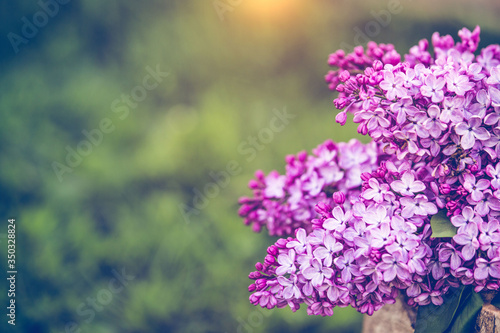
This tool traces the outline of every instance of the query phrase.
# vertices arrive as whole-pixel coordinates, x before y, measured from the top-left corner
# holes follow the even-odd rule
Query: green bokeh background
[[[264,233],[254,234],[237,215],[237,197],[250,194],[246,185],[256,169],[284,171],[284,155],[311,149],[328,138],[341,142],[357,136],[354,125],[340,126],[334,123],[333,93],[328,90],[322,76],[328,71],[327,56],[341,46],[367,41],[355,35],[358,28],[378,42],[394,43],[401,53],[436,30],[455,36],[460,27],[482,25],[482,46],[500,41],[500,6],[493,1],[374,1],[224,0],[70,1],[15,50],[9,40],[9,32],[22,36],[23,16],[33,23],[33,16],[42,9],[36,1],[0,2],[0,249],[0,270],[6,272],[6,237],[8,217],[17,219],[17,244],[16,327],[9,326],[2,311],[1,332],[259,332],[359,332],[363,318],[350,308],[336,309],[332,318],[309,317],[303,309],[293,314],[288,308],[263,312],[248,303],[247,276],[256,261],[264,259],[266,247],[276,240]],[[75,150],[87,139],[82,132],[95,130],[106,117],[112,122],[114,130],[103,135],[102,141],[59,179],[53,168],[54,161],[66,165],[67,147]],[[113,102],[142,85],[148,66],[170,73],[122,118],[112,110]],[[252,157],[237,148],[268,127],[276,109],[296,116]],[[228,163],[238,163],[238,172],[199,209],[182,213],[213,179],[210,175],[226,170]],[[115,272],[124,271],[133,278],[122,290],[104,300]],[[400,12],[390,16],[388,24],[375,23],[380,11],[399,4]],[[7,307],[6,281],[0,284],[0,305]],[[107,304],[93,310],[89,300],[98,296]],[[379,30],[368,30],[373,21]]]

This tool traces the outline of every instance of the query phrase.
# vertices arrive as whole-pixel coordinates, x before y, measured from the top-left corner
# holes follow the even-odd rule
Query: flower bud
[[[363,181],[367,181],[371,178],[372,178],[371,174],[368,172],[364,172],[361,174],[361,178]]]
[[[449,194],[451,191],[451,186],[448,184],[441,184],[439,187],[440,194],[441,193],[445,195]]]
[[[330,70],[325,76],[325,78],[324,76],[326,82],[331,82],[336,76],[337,71],[336,73],[336,71],[332,71]]]
[[[322,219],[313,219],[311,220],[312,228],[313,230],[320,229],[322,229],[323,221]]]
[[[257,233],[261,231],[262,227],[260,224],[254,223],[252,226],[252,230]]]
[[[350,78],[350,74],[349,71],[346,70],[342,71],[339,75],[339,79],[341,82],[345,82]]]
[[[338,64],[338,57],[334,54],[330,54],[328,60],[328,65],[331,66],[337,66]]]
[[[287,164],[292,164],[295,160],[295,156],[291,154],[290,154],[286,156],[285,160]]]
[[[354,53],[358,56],[362,56],[364,53],[364,48],[361,46],[356,46],[354,49]]]
[[[282,249],[286,248],[286,245],[288,242],[286,239],[282,238],[281,238],[277,240],[275,244],[278,248]]]
[[[255,268],[259,271],[262,271],[264,268],[262,263],[258,262],[255,264]]]
[[[458,206],[457,202],[453,200],[449,201],[446,205],[446,208],[450,211],[454,211]]]
[[[428,49],[429,43],[427,39],[421,39],[418,44],[419,48],[424,51]]]
[[[249,300],[251,304],[255,305],[259,304],[260,299],[260,295],[253,293],[255,294],[253,294],[249,296]]]
[[[363,134],[361,135],[366,135],[368,134],[368,130],[367,125],[366,123],[363,123],[359,125],[357,129],[358,133]]]
[[[265,260],[264,259],[265,264],[270,265],[272,265],[276,263],[275,257],[271,255],[266,255]]]
[[[474,164],[469,167],[469,168],[472,173],[475,173],[479,171],[479,166],[476,164]]]
[[[239,216],[243,217],[247,216],[249,212],[250,212],[253,207],[250,205],[244,205],[240,207],[238,211]]]
[[[365,76],[361,74],[357,74],[356,77],[356,83],[360,85],[362,85],[366,83],[366,76]]]
[[[249,181],[248,186],[251,189],[258,189],[259,187],[259,182],[254,179],[253,179]]]
[[[277,255],[279,251],[277,247],[274,245],[272,245],[268,247],[267,252],[270,255],[275,256]]]
[[[343,205],[345,203],[346,197],[344,193],[339,191],[340,192],[335,192],[333,195],[333,199],[336,204]]]
[[[332,207],[323,202],[319,202],[315,207],[315,210],[318,214],[323,215],[329,214],[330,211],[331,213]]]
[[[342,126],[345,125],[347,118],[347,116],[346,111],[341,111],[343,112],[338,113],[335,119],[337,123],[341,124]]]
[[[372,65],[372,66],[374,69],[374,70],[378,71],[383,69],[383,63],[379,60],[375,60]]]
[[[308,156],[307,152],[306,151],[302,151],[297,154],[297,156],[299,161],[301,162],[305,162]]]
[[[252,198],[246,197],[241,197],[240,199],[239,197],[238,203],[242,205],[245,204],[251,203],[253,200]]]
[[[347,99],[345,98],[338,98],[333,101],[334,104],[337,109],[342,109],[346,106],[347,102]]]
[[[462,186],[464,185],[460,185],[457,190],[457,193],[462,196],[467,196],[469,192]]]
[[[259,279],[255,281],[256,289],[260,291],[260,290],[264,289],[267,285],[267,280],[265,279]]]

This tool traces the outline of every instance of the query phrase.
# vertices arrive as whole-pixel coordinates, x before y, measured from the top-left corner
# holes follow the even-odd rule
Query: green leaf
[[[437,306],[431,303],[431,304],[424,306],[419,306],[417,314],[417,318],[415,328],[415,333],[441,333],[445,332],[452,322],[452,321],[455,316],[461,302],[465,288],[463,286],[457,289],[450,289],[449,293],[443,296],[443,303],[441,306]]]
[[[474,332],[477,316],[483,305],[483,301],[480,295],[472,290],[471,290],[470,294],[462,301],[459,308],[457,312],[456,318],[451,327],[449,331],[451,333],[465,333]]]
[[[432,232],[431,238],[439,238],[452,237],[457,234],[457,228],[452,224],[450,220],[447,216],[445,210],[441,210],[430,219],[431,226]]]

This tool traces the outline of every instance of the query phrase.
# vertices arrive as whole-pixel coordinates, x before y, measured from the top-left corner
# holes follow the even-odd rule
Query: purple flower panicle
[[[393,303],[399,292],[408,296],[408,305],[441,305],[445,294],[461,285],[472,285],[476,291],[500,289],[500,45],[489,45],[475,55],[481,30],[477,27],[472,31],[465,28],[458,32],[461,41],[456,43],[451,36],[432,35],[434,57],[428,52],[429,42],[423,39],[405,55],[400,56],[391,44],[369,43],[367,49],[358,46],[349,55],[340,50],[329,56],[329,64],[334,68],[325,76],[330,88],[339,92],[333,104],[341,111],[335,120],[343,125],[347,120],[346,112],[352,113],[359,133],[371,136],[374,142],[366,146],[354,140],[344,144],[328,141],[318,147],[310,157],[305,153],[287,157],[286,175],[256,173],[256,179],[249,183],[254,198],[241,198],[240,215],[258,231],[265,225],[271,235],[295,237],[282,238],[269,248],[265,260],[248,276],[254,281],[249,287],[251,304],[269,308],[289,306],[294,312],[304,303],[310,315],[331,316],[336,306],[350,306],[370,315],[385,304]],[[431,218],[440,211],[446,214],[451,228],[457,229],[448,237],[433,237]]]
[[[253,197],[244,197],[240,199],[240,206],[239,214],[243,217],[246,225],[252,225],[253,231],[259,231],[265,226],[268,230],[270,235],[281,236],[293,235],[298,228],[303,228],[308,231],[312,230],[311,220],[317,217],[314,207],[318,202],[323,202],[329,205],[342,201],[349,203],[360,194],[362,180],[359,176],[365,172],[372,172],[383,156],[375,143],[363,144],[354,139],[346,143],[338,143],[328,140],[313,150],[314,155],[307,155],[304,151],[295,156],[291,155],[286,158],[286,175],[281,175],[275,170],[266,176],[260,171],[255,172],[256,179],[250,181],[249,186],[253,191]]]

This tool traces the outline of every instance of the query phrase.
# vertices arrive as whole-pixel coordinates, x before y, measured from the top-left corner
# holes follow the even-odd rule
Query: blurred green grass
[[[16,53],[5,37],[0,52],[0,112],[0,168],[0,227],[5,229],[8,216],[17,219],[18,313],[16,329],[23,332],[64,332],[68,323],[84,332],[359,332],[362,317],[351,309],[336,309],[333,318],[308,317],[304,309],[294,314],[288,309],[271,310],[265,315],[248,303],[247,276],[256,261],[262,260],[273,237],[251,232],[237,215],[237,198],[249,194],[246,185],[256,169],[284,171],[284,155],[311,149],[328,138],[342,142],[358,136],[353,124],[342,127],[334,123],[333,95],[323,82],[328,54],[336,50],[342,42],[353,45],[354,27],[362,27],[387,5],[373,1],[358,3],[347,1],[243,1],[220,19],[211,1],[109,1],[69,2]],[[401,54],[437,29],[455,36],[460,27],[481,24],[486,43],[496,42],[500,28],[496,22],[499,6],[487,1],[481,7],[465,2],[422,2],[418,4],[402,1],[403,10],[373,40],[394,43]],[[54,161],[65,163],[67,145],[74,150],[85,138],[81,131],[96,129],[103,118],[110,118],[115,128],[59,182],[52,166]],[[122,119],[112,109],[112,102],[142,83],[148,65],[171,73]],[[235,161],[241,169],[202,210],[185,220],[180,208],[193,205],[196,189],[203,192],[204,186],[214,181],[209,174],[225,170],[229,161]],[[267,127],[275,109],[285,109],[296,117],[251,159],[238,152],[238,146]],[[33,2],[0,3],[2,34],[20,33],[23,15],[29,18],[41,8]],[[91,308],[88,298],[96,298],[122,268],[135,277],[100,310]],[[0,284],[0,304],[7,302],[5,284]]]

